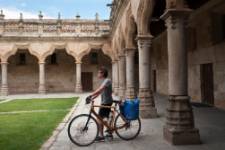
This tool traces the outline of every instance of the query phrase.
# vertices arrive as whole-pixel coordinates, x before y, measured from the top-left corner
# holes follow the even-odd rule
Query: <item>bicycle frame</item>
[[[113,132],[117,129],[120,129],[126,127],[126,126],[128,123],[128,122],[123,115],[119,114],[121,113],[116,109],[117,107],[117,103],[115,103],[115,106],[110,106],[98,105],[94,105],[94,101],[91,102],[91,107],[89,115],[90,116],[93,114],[103,125],[104,126],[105,126],[112,132]],[[113,116],[111,122],[110,120],[110,124],[109,124],[105,121],[104,121],[102,117],[101,118],[95,110],[95,108],[110,108],[111,110],[111,112]],[[126,123],[122,126],[117,128],[113,126],[114,120],[115,122],[116,113],[121,115],[121,116],[123,120]],[[91,118],[89,117],[86,123],[84,130],[85,130],[90,119]]]

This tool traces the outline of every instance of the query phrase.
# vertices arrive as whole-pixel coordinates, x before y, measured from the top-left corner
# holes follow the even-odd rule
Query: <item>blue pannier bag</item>
[[[134,120],[138,119],[139,115],[139,103],[140,103],[139,99],[136,99],[132,100],[126,99],[124,103],[120,106],[120,111],[123,116],[128,120]]]

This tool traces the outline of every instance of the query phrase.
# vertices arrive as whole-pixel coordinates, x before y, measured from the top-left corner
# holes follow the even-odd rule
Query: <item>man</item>
[[[98,72],[98,78],[102,80],[102,82],[99,88],[93,92],[90,96],[92,100],[93,100],[99,96],[101,93],[101,105],[107,106],[111,106],[113,102],[112,93],[112,83],[110,79],[108,77],[108,71],[105,67],[101,67]],[[103,118],[101,119],[109,118],[109,113],[110,115],[111,109],[109,108],[100,108],[99,111],[99,116]],[[104,131],[104,127],[101,121],[97,120],[99,127],[99,134],[97,138],[96,137],[96,141],[99,141],[104,140],[104,136],[103,131]],[[112,134],[109,132],[107,136],[110,137],[112,137]]]

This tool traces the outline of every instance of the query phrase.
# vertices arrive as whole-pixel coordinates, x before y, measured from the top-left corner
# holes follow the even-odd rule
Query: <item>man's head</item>
[[[108,76],[108,71],[105,67],[101,67],[98,72],[98,78],[101,79],[109,77]]]

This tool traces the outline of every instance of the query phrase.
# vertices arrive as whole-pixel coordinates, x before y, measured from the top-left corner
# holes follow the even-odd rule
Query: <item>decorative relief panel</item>
[[[61,33],[63,35],[68,36],[72,36],[91,37],[100,37],[104,35],[108,35],[110,31],[110,27],[109,22],[104,21],[88,20],[78,20],[80,21],[74,20],[60,20],[60,24],[58,19],[54,19],[56,20],[32,20],[26,19],[20,20],[6,19],[8,20],[3,20],[2,24],[4,24],[3,29],[4,35],[2,36],[8,36],[6,35],[13,36],[18,36],[18,33],[27,33],[25,34],[21,34],[20,36],[24,35],[29,36],[29,32],[33,38],[34,35],[41,36],[41,35],[46,36],[56,36],[56,32],[57,34]]]

